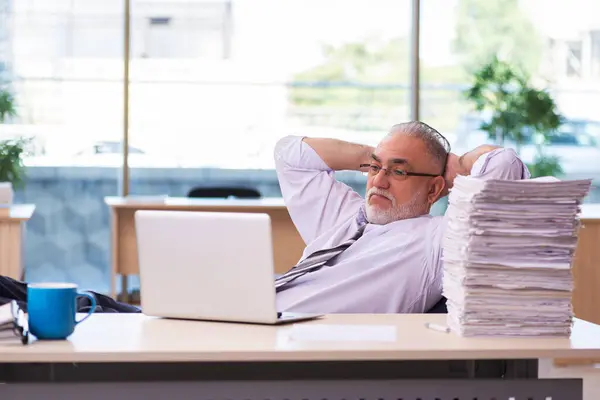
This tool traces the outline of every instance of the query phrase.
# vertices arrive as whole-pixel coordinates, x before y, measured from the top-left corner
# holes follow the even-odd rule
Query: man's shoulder
[[[441,216],[432,216],[430,219],[429,223],[429,227],[431,231],[441,236],[443,233],[445,225],[447,220],[444,215],[439,215]]]

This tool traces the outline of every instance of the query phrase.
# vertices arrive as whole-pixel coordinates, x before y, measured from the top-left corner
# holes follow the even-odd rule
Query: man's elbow
[[[293,136],[289,135],[281,138],[276,141],[274,148],[274,157],[277,158],[277,156],[285,152],[283,151],[288,147]]]
[[[288,158],[291,151],[291,147],[296,142],[302,139],[293,135],[289,135],[279,139],[274,146],[273,155],[276,167],[287,163],[286,159]]]
[[[496,152],[490,160],[484,175],[494,179],[515,180],[527,179],[531,177],[529,170],[514,149],[510,148],[501,148],[501,151]],[[499,150],[499,147],[494,148]]]
[[[472,151],[479,156],[486,154],[498,149],[499,149],[503,148],[500,146],[488,144],[484,144],[477,147]]]

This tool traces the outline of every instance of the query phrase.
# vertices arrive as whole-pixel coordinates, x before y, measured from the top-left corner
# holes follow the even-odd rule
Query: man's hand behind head
[[[476,161],[483,155],[496,149],[500,148],[500,146],[485,144],[479,146],[472,150],[464,154],[460,157],[461,167],[466,171],[464,175],[469,175]]]
[[[441,196],[443,197],[449,194],[449,189],[453,186],[453,182],[455,178],[458,174],[462,172],[460,165],[460,157],[453,153],[449,153],[447,160],[444,178],[445,180],[445,187],[443,192]]]
[[[470,151],[460,156],[453,153],[449,154],[446,167],[446,172],[444,177],[446,182],[446,186],[443,195],[444,196],[448,194],[449,190],[453,186],[454,180],[458,175],[469,176],[474,164],[481,156],[498,148],[500,148],[500,146],[485,144],[486,145],[481,145]]]

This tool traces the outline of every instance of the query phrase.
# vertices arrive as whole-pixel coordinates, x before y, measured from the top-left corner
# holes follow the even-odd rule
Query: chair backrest
[[[188,197],[197,198],[226,198],[230,197],[241,198],[259,198],[262,196],[258,190],[250,188],[234,187],[195,187],[188,192]]]
[[[446,303],[447,299],[443,296],[432,308],[425,312],[428,313],[443,313],[443,314],[447,313],[447,308]]]

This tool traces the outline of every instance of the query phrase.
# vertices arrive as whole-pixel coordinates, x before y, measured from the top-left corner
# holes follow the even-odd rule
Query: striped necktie
[[[330,260],[340,254],[358,240],[362,235],[366,225],[363,225],[350,239],[334,248],[320,250],[313,253],[295,266],[286,273],[278,277],[275,281],[276,292],[282,291],[283,286],[292,281],[308,273],[316,271],[320,269]]]

